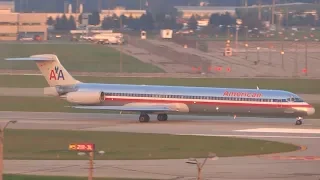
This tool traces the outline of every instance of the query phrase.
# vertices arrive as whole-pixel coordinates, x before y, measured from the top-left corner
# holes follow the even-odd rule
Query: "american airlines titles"
[[[244,92],[231,92],[225,91],[223,95],[223,96],[236,97],[244,97],[253,98],[257,98],[262,97],[262,94],[260,93],[256,93],[252,92],[254,93]]]

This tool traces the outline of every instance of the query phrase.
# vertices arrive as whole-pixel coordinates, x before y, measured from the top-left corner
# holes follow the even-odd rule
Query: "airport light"
[[[197,180],[202,180],[202,170],[204,166],[207,161],[208,158],[212,160],[217,160],[218,158],[218,156],[214,153],[208,153],[207,157],[206,157],[202,163],[200,162],[195,158],[189,158],[187,162],[185,163],[192,164],[196,164],[197,166],[197,170],[198,174],[197,175]]]
[[[4,126],[0,128],[1,130],[1,136],[0,151],[0,157],[1,155],[0,159],[1,163],[0,161],[0,180],[3,180],[3,167],[4,169],[3,164],[3,151],[4,147],[3,149],[4,145],[4,131],[6,128],[10,123],[14,124],[18,122],[14,120],[10,121],[8,121]]]

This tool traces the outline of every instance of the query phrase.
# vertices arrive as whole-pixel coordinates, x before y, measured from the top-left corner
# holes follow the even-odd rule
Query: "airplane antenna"
[[[259,90],[259,87],[257,85],[257,90]]]

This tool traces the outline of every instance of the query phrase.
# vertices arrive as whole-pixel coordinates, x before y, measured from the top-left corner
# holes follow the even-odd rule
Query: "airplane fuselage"
[[[200,87],[170,86],[142,85],[112,84],[79,83],[73,87],[78,91],[88,91],[95,92],[100,91],[105,93],[104,102],[94,105],[109,106],[123,106],[127,105],[156,104],[167,104],[175,106],[180,110],[175,113],[186,114],[229,115],[246,116],[269,117],[304,117],[313,114],[315,110],[312,106],[305,102],[297,95],[288,91],[276,90],[240,89],[236,88],[222,88]]]

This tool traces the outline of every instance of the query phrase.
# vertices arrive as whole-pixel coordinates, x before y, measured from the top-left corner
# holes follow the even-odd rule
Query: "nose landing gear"
[[[302,117],[298,117],[297,119],[296,117],[296,121],[295,125],[301,125],[302,123],[303,118]]]

